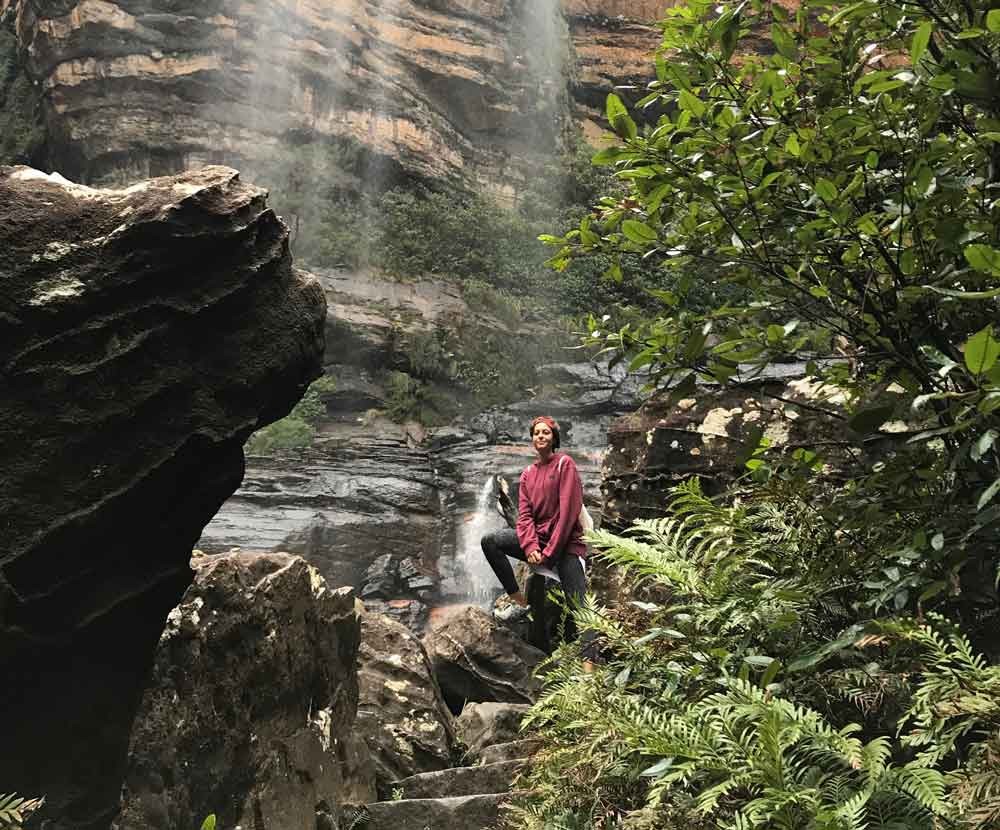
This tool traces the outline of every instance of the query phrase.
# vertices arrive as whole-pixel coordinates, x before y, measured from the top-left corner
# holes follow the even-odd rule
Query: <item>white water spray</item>
[[[475,511],[468,520],[460,523],[456,529],[455,561],[452,582],[455,593],[466,601],[484,607],[489,607],[502,589],[482,552],[481,541],[482,536],[505,526],[503,519],[493,507],[494,491],[493,476],[489,475],[485,480],[478,493]]]

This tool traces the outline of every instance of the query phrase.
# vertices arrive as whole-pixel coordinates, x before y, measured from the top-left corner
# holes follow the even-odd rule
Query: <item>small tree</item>
[[[658,381],[679,380],[678,392],[687,393],[699,377],[726,383],[811,347],[843,359],[809,362],[809,375],[846,391],[845,445],[883,439],[882,425],[896,418],[910,427],[876,467],[855,466],[855,487],[822,503],[836,527],[863,529],[884,523],[885,533],[866,555],[900,559],[901,569],[880,580],[879,596],[899,607],[961,593],[963,581],[981,595],[995,575],[1000,464],[995,443],[1000,430],[1000,344],[994,334],[1000,277],[1000,11],[978,1],[855,2],[832,13],[825,2],[804,3],[795,13],[763,1],[722,6],[695,0],[669,10],[656,79],[639,105],[667,109],[654,128],[639,130],[618,96],[609,95],[606,114],[622,143],[599,152],[594,163],[611,166],[630,189],[626,196],[604,199],[571,233],[547,241],[560,247],[551,264],[562,269],[579,256],[639,254],[681,274],[676,290],[657,292],[664,305],[662,316],[608,333],[592,318],[591,340],[631,353],[631,368],[647,367]],[[701,311],[685,300],[703,282],[733,288]],[[621,267],[614,262],[605,276],[620,279]]]

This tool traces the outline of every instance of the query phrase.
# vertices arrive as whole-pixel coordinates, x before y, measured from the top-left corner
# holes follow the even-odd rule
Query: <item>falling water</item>
[[[478,493],[475,511],[467,521],[459,523],[456,529],[455,559],[451,582],[456,596],[468,602],[485,607],[489,606],[501,590],[496,578],[482,553],[480,541],[482,536],[505,526],[503,519],[493,507],[494,497],[493,475],[489,475],[485,480]]]

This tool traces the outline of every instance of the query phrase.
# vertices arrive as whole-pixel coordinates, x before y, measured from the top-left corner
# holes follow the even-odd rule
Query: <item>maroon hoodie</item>
[[[569,455],[556,452],[544,463],[538,460],[524,470],[520,476],[517,533],[520,546],[526,553],[539,548],[547,560],[563,551],[584,557],[588,551],[583,540],[579,516],[582,505],[582,483],[575,463]]]

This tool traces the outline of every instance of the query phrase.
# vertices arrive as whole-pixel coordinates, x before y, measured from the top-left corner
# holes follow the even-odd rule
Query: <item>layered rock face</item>
[[[18,31],[30,75],[44,86],[50,163],[68,175],[87,181],[120,181],[213,163],[229,163],[253,172],[283,154],[303,164],[295,145],[334,143],[347,152],[334,166],[340,173],[371,178],[379,167],[430,180],[478,184],[509,199],[533,162],[550,158],[560,147],[571,116],[570,90],[589,119],[613,84],[650,76],[650,54],[658,43],[657,31],[646,24],[663,10],[649,0],[564,0],[565,18],[557,0],[399,0],[389,3],[368,0],[246,3],[235,0],[152,2],[145,0],[0,0],[18,14]],[[355,150],[369,159],[358,168]]]
[[[561,23],[540,4],[509,0],[427,3],[405,0],[389,4],[368,0],[249,3],[227,0],[151,3],[147,0],[3,1],[18,8],[20,39],[27,52],[29,72],[45,85],[53,154],[62,168],[92,181],[115,180],[221,160],[240,165],[273,154],[274,148],[290,139],[343,141],[422,178],[471,181],[491,170],[501,182],[511,157],[531,151],[519,123],[522,113],[542,109],[549,113],[546,144],[554,148],[564,107],[555,86],[536,83],[545,67],[530,58],[531,41],[541,26],[556,27]]]
[[[331,590],[305,560],[288,554],[200,556],[193,561],[196,577],[179,605],[171,611],[158,645],[152,674],[133,728],[119,830],[168,830],[199,827],[204,816],[215,812],[221,827],[264,827],[273,830],[339,826],[343,804],[372,800],[374,781],[370,773],[366,791],[358,792],[355,771],[359,766],[351,736],[358,699],[357,659],[360,625],[351,590]]]
[[[0,704],[5,719],[0,775],[4,788],[47,796],[46,815],[54,828],[105,828],[117,805],[130,725],[163,623],[191,580],[189,554],[204,525],[241,482],[244,466],[242,444],[254,428],[284,415],[322,368],[324,301],[319,286],[292,273],[286,228],[266,206],[264,191],[242,183],[234,170],[218,167],[111,191],[89,189],[27,168],[0,168],[0,344],[0,458],[0,511],[5,523],[0,559]]]

